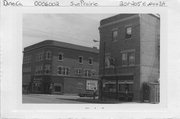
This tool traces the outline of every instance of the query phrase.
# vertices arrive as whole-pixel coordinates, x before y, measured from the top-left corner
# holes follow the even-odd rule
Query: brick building
[[[23,67],[23,82],[22,80],[24,94],[27,90],[31,93],[51,93],[62,94],[66,93],[77,94],[83,91],[88,90],[92,90],[93,87],[97,87],[98,83],[98,79],[99,63],[98,64],[99,53],[98,49],[94,48],[87,47],[56,41],[51,40],[47,40],[42,42],[32,45],[28,47],[24,48]]]
[[[100,97],[103,99],[116,99],[121,100],[126,99],[136,101],[142,101],[144,92],[143,88],[143,84],[146,83],[151,84],[159,82],[160,48],[160,17],[156,15],[150,14],[120,14],[115,16],[101,20],[99,29],[100,35],[100,63],[99,74],[101,79],[100,92]]]

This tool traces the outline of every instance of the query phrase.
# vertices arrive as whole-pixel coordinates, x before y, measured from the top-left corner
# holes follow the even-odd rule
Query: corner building
[[[32,45],[28,47],[24,48],[23,69],[23,82],[22,80],[23,88],[23,92],[35,93],[52,94],[50,93],[57,94],[62,94],[66,93],[73,94],[77,94],[81,92],[83,92],[87,90],[93,90],[95,87],[97,90],[98,80],[98,72],[99,62],[98,64],[99,53],[98,49],[71,44],[57,41],[49,40],[48,40]]]
[[[160,54],[160,17],[152,14],[120,14],[115,16],[101,20],[99,29],[100,35],[100,65],[99,72],[101,80],[100,91],[100,98],[108,100],[109,99],[115,99],[122,100],[126,99],[139,102],[143,100],[143,83],[159,83],[159,76]]]

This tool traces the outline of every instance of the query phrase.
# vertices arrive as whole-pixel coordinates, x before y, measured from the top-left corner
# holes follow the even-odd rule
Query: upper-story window
[[[84,76],[89,77],[91,77],[91,70],[89,69],[85,69],[84,72]]]
[[[128,27],[126,27],[126,33],[125,37],[127,38],[131,38],[132,36],[132,27],[130,26]]]
[[[113,30],[112,33],[112,41],[117,41],[118,37],[118,30]]]
[[[43,59],[43,52],[39,54],[39,61],[42,61]]]
[[[47,51],[46,54],[46,60],[51,60],[51,55],[52,55],[51,51]]]
[[[82,68],[76,68],[75,71],[75,75],[80,76],[82,73]]]
[[[122,59],[122,66],[128,66],[129,65],[130,66],[135,65],[135,51],[134,50],[130,50],[128,51],[124,51],[121,53],[122,57],[121,55]]]
[[[83,64],[83,57],[81,56],[80,55],[78,60],[80,64]]]
[[[57,73],[60,75],[69,75],[70,71],[70,68],[69,67],[59,66],[58,69]]]
[[[88,64],[92,65],[93,63],[93,58],[89,58],[88,60]]]
[[[31,56],[24,56],[24,59],[23,60],[24,64],[30,63],[31,61]]]
[[[92,69],[94,70],[91,70],[92,77],[93,76],[97,75],[96,74],[96,70]]]
[[[134,65],[135,63],[135,52],[129,52],[129,65]]]
[[[51,65],[50,64],[46,64],[44,67],[44,72],[45,74],[49,74],[51,69]]]
[[[59,53],[58,55],[58,59],[59,61],[63,61],[63,53]]]
[[[122,65],[127,65],[128,64],[127,53],[128,52],[124,52],[123,54],[122,52]]]
[[[41,64],[40,66],[36,66],[35,69],[35,74],[37,74],[38,75],[43,73],[43,66]]]
[[[114,68],[115,64],[115,58],[112,57],[110,53],[106,53],[108,54],[105,54],[105,68]]]

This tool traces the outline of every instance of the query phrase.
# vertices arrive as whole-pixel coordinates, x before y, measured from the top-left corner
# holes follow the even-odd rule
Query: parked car
[[[81,97],[93,97],[94,95],[94,91],[90,90],[92,91],[87,91],[79,93],[78,95]],[[95,92],[95,96],[98,96],[97,92],[96,94]]]

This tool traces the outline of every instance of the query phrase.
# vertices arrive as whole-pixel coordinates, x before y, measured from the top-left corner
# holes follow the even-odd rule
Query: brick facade
[[[67,43],[54,41],[50,40],[46,40],[46,41],[41,42],[31,46],[27,47],[24,49],[23,70],[23,86],[24,92],[27,91],[31,91],[31,93],[54,93],[59,94],[70,93],[77,94],[86,90],[86,84],[87,80],[96,80],[98,83],[99,62],[98,64],[99,53],[98,49],[75,45]],[[83,60],[83,63],[79,63],[79,56],[83,57],[82,62]],[[81,72],[77,73],[77,69],[81,70],[79,71]],[[87,72],[85,71],[88,70]]]
[[[159,64],[160,64],[158,59],[159,55],[158,50],[159,44],[159,35],[160,31],[159,24],[159,18],[156,16],[148,14],[121,14],[105,19],[101,20],[99,29],[100,35],[100,64],[99,72],[101,79],[100,94],[102,99],[116,99],[129,98],[129,100],[138,101],[142,101],[142,85],[144,82],[157,81],[159,80]],[[109,62],[108,60],[107,55],[109,55]],[[108,67],[106,66],[108,63]]]

